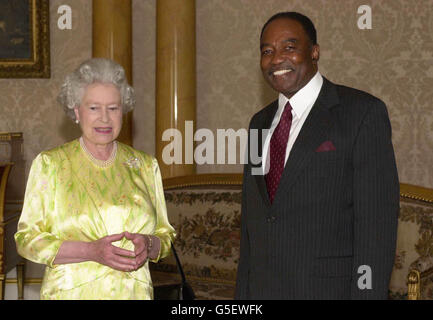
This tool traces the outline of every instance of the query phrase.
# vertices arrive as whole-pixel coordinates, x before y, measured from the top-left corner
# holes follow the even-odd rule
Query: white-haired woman
[[[134,102],[134,90],[128,85],[123,68],[113,61],[106,59],[90,59],[82,64],[71,74],[67,76],[58,99],[67,113],[81,128],[82,136],[78,139],[40,154],[33,161],[28,180],[23,209],[15,238],[18,251],[22,256],[34,262],[47,265],[41,289],[41,299],[153,299],[153,289],[148,264],[149,259],[155,262],[169,253],[174,234],[174,230],[168,221],[160,172],[157,162],[153,157],[116,141],[122,126],[122,116],[133,108]]]

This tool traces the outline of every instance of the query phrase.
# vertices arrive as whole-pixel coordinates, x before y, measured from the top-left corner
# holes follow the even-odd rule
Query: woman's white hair
[[[66,113],[71,119],[75,120],[75,114],[73,109],[80,106],[86,87],[91,84],[96,83],[112,84],[117,87],[120,93],[123,113],[127,113],[133,109],[135,102],[135,97],[133,88],[128,83],[126,79],[124,68],[120,65],[110,59],[98,58],[93,58],[84,62],[74,71],[71,74],[67,75],[59,93],[57,100],[61,105]]]

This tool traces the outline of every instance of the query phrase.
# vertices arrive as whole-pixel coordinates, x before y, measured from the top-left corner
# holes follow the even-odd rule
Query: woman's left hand
[[[136,264],[136,269],[138,269],[146,262],[148,258],[155,259],[158,255],[160,244],[159,238],[151,235],[146,235],[134,233],[130,233],[126,231],[124,234],[126,239],[130,240],[134,245],[134,250],[136,257],[135,256]],[[149,248],[150,244],[149,236],[152,238],[151,243],[152,241],[151,248]]]

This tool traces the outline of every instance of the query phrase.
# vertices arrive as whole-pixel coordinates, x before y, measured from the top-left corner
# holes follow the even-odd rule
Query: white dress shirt
[[[309,82],[294,95],[289,99],[281,93],[279,94],[278,103],[278,108],[271,125],[269,133],[266,138],[263,149],[262,170],[263,168],[265,175],[269,170],[269,157],[270,141],[274,131],[278,125],[285,106],[288,101],[292,107],[292,121],[285,156],[285,164],[286,164],[292,148],[298,136],[300,131],[313,106],[316,101],[323,84],[323,78],[318,70],[317,72]]]

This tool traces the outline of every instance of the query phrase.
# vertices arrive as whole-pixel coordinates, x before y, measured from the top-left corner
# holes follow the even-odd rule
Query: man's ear
[[[311,53],[313,62],[317,63],[319,61],[320,57],[320,46],[318,44],[314,44],[316,45],[313,45]]]

